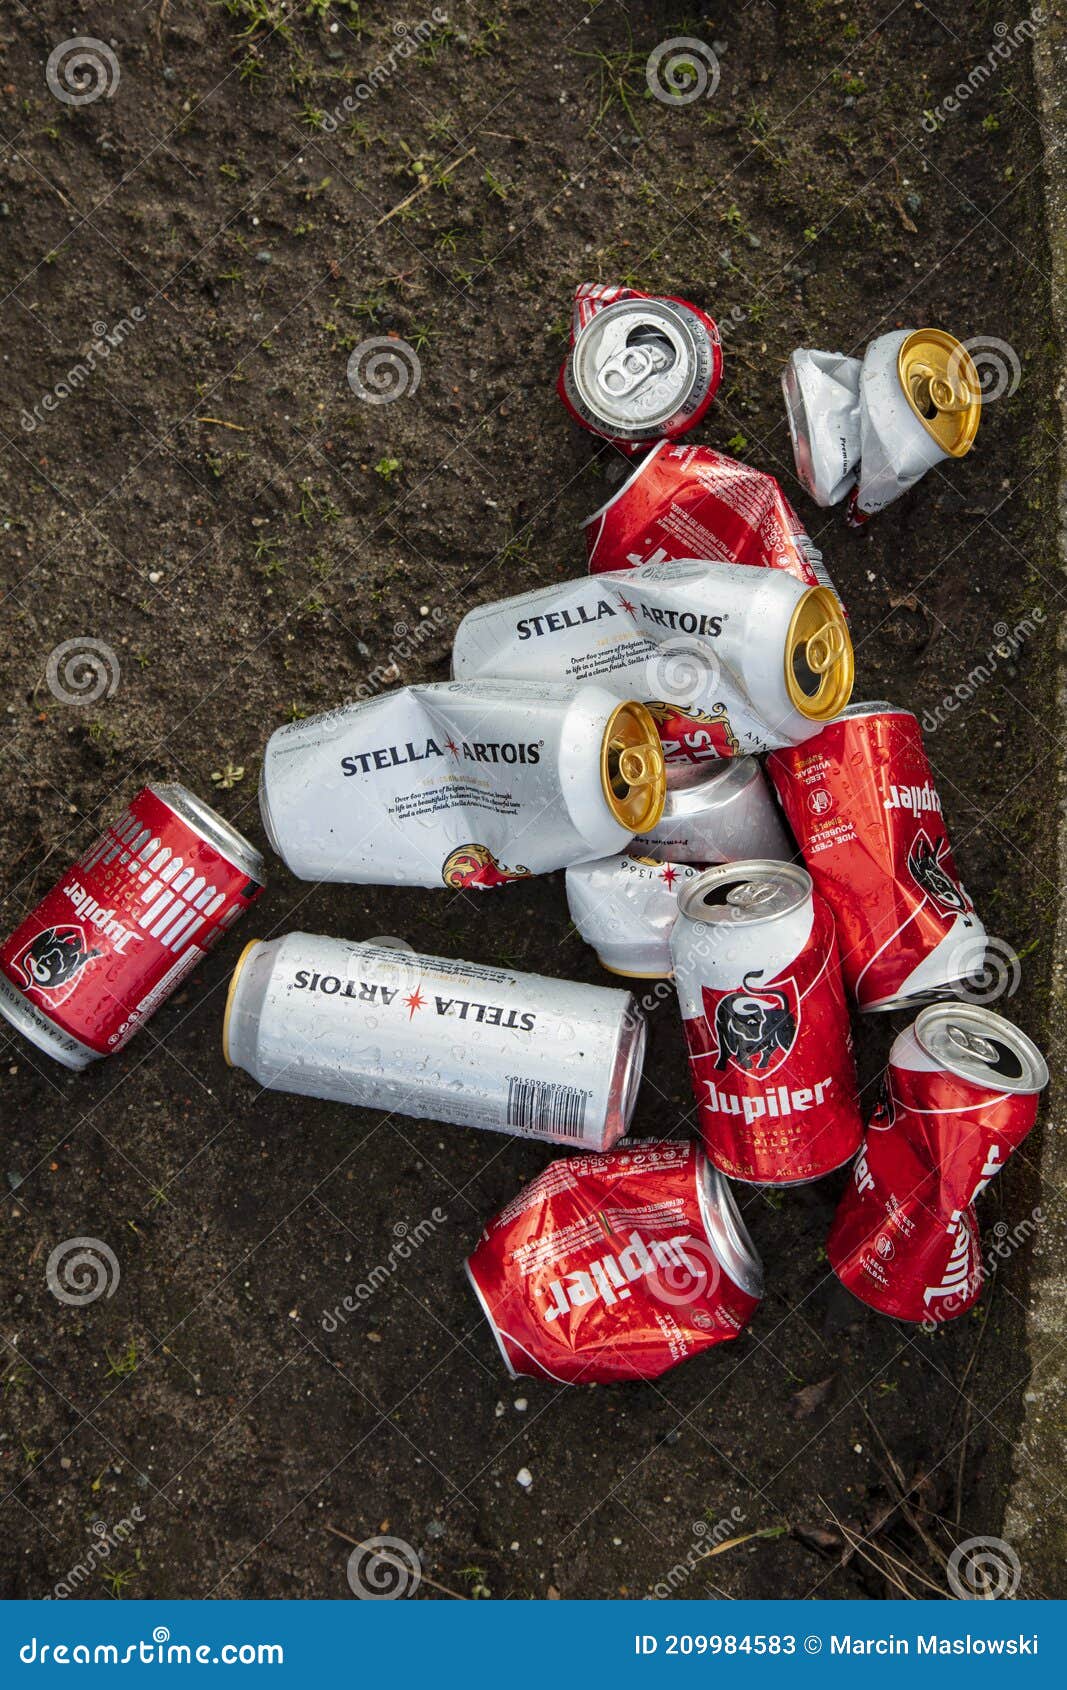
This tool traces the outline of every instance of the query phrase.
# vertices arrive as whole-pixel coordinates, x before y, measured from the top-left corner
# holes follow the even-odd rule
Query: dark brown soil
[[[277,0],[155,0],[146,7],[41,0],[0,13],[3,397],[4,739],[0,853],[8,929],[145,778],[181,778],[263,842],[254,793],[264,740],[280,722],[339,702],[393,662],[404,681],[445,677],[451,630],[470,604],[583,570],[578,524],[622,473],[620,456],[570,425],[553,392],[574,284],[597,277],[696,299],[727,326],[725,383],[698,437],[781,475],[851,606],[862,695],[930,711],[1022,616],[1040,607],[1048,621],[929,741],[958,855],[987,924],[1026,955],[1012,1014],[1040,1036],[1054,912],[1053,503],[1052,385],[1036,127],[1025,42],[932,134],[921,120],[991,49],[1002,7],[805,1],[733,9],[447,1],[448,20],[331,134],[321,120],[397,43],[393,8],[317,0],[272,30]],[[892,1596],[877,1550],[841,1565],[837,1520],[870,1531],[895,1499],[889,1452],[908,1481],[922,1469],[926,1532],[941,1542],[998,1529],[1028,1359],[1024,1348],[1025,1250],[1003,1266],[978,1312],[928,1338],[862,1310],[828,1275],[822,1246],[840,1181],[744,1205],[769,1275],[768,1299],[745,1337],[650,1386],[566,1391],[506,1381],[460,1270],[483,1221],[547,1160],[543,1147],[257,1092],[219,1053],[220,1013],[236,935],[125,1053],[76,1078],[4,1035],[3,1594],[43,1596],[87,1554],[93,1520],[145,1519],[82,1588],[93,1594],[347,1597],[346,1544],[325,1529],[406,1539],[440,1586],[497,1597],[646,1595],[682,1565],[677,1594]],[[929,322],[1010,343],[1022,364],[1019,392],[988,407],[972,457],[928,479],[859,537],[797,493],[777,377],[795,344],[854,349],[890,326]],[[603,976],[568,926],[559,875],[483,897],[303,886],[278,865],[243,938],[291,929],[402,937],[418,948],[595,981]],[[656,1009],[638,1132],[687,1132],[693,1117],[679,1024],[667,1001]],[[647,97],[644,63],[656,43],[681,34],[720,44],[717,93],[675,110]],[[122,70],[115,96],[76,108],[53,99],[44,76],[49,51],[73,33],[109,40]],[[48,1252],[74,1235],[106,1240],[122,1267],[116,1294],[79,1310],[57,1303],[44,1282]],[[393,334],[418,348],[422,385],[394,405],[361,404],[345,381],[348,353],[369,336]],[[108,642],[122,667],[117,691],[91,705],[61,705],[44,680],[51,650],[78,635]],[[329,1333],[322,1320],[436,1206],[449,1217],[355,1316]],[[81,359],[98,323],[128,319],[145,312],[100,369],[30,429],[24,419]],[[1027,1215],[1038,1199],[1032,1144],[984,1199],[985,1223]],[[943,1571],[899,1509],[876,1539],[945,1590]],[[703,1521],[752,1538],[695,1567]],[[894,1028],[859,1029],[868,1097]]]

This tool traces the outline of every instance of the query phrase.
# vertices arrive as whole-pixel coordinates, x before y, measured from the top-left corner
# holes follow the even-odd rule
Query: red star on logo
[[[422,997],[420,987],[416,987],[413,992],[406,997],[403,1001],[409,1008],[409,1020],[413,1017],[415,1010],[425,1006],[426,1000]]]
[[[620,596],[619,602],[622,609],[632,616],[636,618],[636,609],[635,605],[624,597]]]
[[[674,882],[677,877],[676,870],[669,864],[664,867],[660,878],[664,881],[668,888],[672,887]]]
[[[446,741],[446,749],[449,750],[454,757],[458,757],[459,749],[453,740],[450,739]]]

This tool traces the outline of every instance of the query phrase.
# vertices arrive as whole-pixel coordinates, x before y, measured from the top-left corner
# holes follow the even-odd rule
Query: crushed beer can
[[[462,619],[453,642],[453,672],[460,677],[543,678],[575,684],[589,679],[623,697],[643,700],[656,721],[670,772],[676,766],[757,752],[805,740],[845,707],[851,694],[854,670],[852,646],[841,602],[829,588],[804,586],[787,573],[743,566],[683,560],[565,582],[476,608]]]
[[[700,874],[698,867],[625,853],[611,857],[569,866],[566,872],[566,894],[571,919],[584,941],[594,949],[602,966],[611,972],[633,978],[667,979],[671,974],[670,934],[677,915],[679,889]]]
[[[556,386],[565,408],[582,427],[607,439],[629,454],[643,451],[655,440],[675,437],[692,428],[704,416],[719,385],[722,371],[722,347],[715,321],[689,301],[649,296],[627,287],[585,283],[576,290],[572,316],[570,349]]]
[[[785,571],[806,586],[833,587],[821,557],[774,477],[704,446],[659,442],[607,502],[583,522],[590,573],[618,572],[648,564],[688,559],[762,567]]]
[[[0,1012],[34,1045],[68,1068],[79,1070],[123,1047],[263,891],[264,867],[260,853],[231,825],[182,785],[147,786],[56,884],[0,948]]]
[[[817,503],[830,506],[849,494],[848,519],[857,527],[909,489],[936,463],[965,456],[973,445],[981,417],[981,382],[967,347],[943,330],[925,329],[893,331],[870,342],[861,360],[801,348],[792,354],[782,380],[798,476]]]
[[[629,992],[315,935],[293,933],[272,941],[253,941],[241,955],[231,983],[224,1017],[223,1046],[227,1063],[244,1069],[266,1088],[598,1151],[606,1150],[624,1134],[632,1114],[642,1070],[647,1025]]]
[[[529,1375],[567,1384],[607,1383],[627,1379],[649,1379],[719,1343],[736,1338],[749,1321],[763,1294],[762,1269],[728,1186],[696,1145],[630,1141],[603,1157],[571,1157],[552,1163],[488,1224],[467,1263],[467,1273],[510,1376]]]
[[[912,713],[883,702],[854,704],[802,747],[773,753],[767,768],[816,888],[834,912],[845,981],[861,1011],[881,1011],[912,1007],[952,994],[983,971],[987,945],[986,931],[959,879],[918,722]]]
[[[407,687],[277,730],[266,746],[259,803],[270,844],[298,878],[317,881],[487,888],[620,850],[661,815],[665,790],[663,759],[655,725],[644,708],[599,685],[484,680]]]
[[[851,1034],[831,914],[804,869],[780,861],[727,864],[708,870],[682,890],[671,943],[676,985],[687,1043],[701,1138],[712,1162],[725,1174],[750,1184],[781,1186],[809,1183],[849,1161],[860,1147],[862,1129]]]
[[[1045,1061],[1031,1041],[1007,1020],[980,1006],[947,1003],[926,1008],[893,1042],[879,1105],[868,1126],[865,1144],[839,1205],[826,1245],[831,1268],[854,1295],[881,1313],[903,1320],[937,1324],[964,1313],[981,1295],[984,1273],[975,1201],[1034,1125],[1040,1094],[1050,1079]]]
[[[759,763],[755,757],[740,756],[712,763],[675,763],[668,768],[668,784],[663,813],[655,827],[635,839],[633,850],[661,861],[708,865],[744,859],[791,860],[797,851],[787,834]]]

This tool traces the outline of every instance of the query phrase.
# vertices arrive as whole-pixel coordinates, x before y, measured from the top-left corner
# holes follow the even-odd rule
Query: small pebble
[[[502,1418],[506,1411],[504,1403],[498,1401],[495,1407],[494,1413],[496,1418]]]
[[[175,83],[177,79],[177,72],[172,66],[164,66],[162,73],[163,79],[166,83],[171,84]]]
[[[514,1407],[517,1412],[525,1412],[528,1407],[528,1399],[521,1397],[514,1400]]]
[[[440,1520],[432,1520],[427,1527],[427,1536],[433,1540],[439,1540],[446,1534],[446,1526]]]
[[[863,1454],[863,1448],[862,1444],[858,1443],[853,1445],[854,1453],[859,1454]]]
[[[162,578],[162,572],[158,571],[149,571],[149,581],[154,584],[158,583]]]
[[[522,1467],[516,1475],[516,1481],[523,1489],[528,1489],[532,1486],[533,1480],[533,1476],[528,1468]]]
[[[256,262],[262,265],[270,265],[273,261],[273,254],[269,251],[264,249],[256,253]]]

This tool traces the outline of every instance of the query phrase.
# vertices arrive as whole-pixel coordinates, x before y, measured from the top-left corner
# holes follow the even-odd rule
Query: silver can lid
[[[697,1181],[701,1214],[708,1239],[722,1268],[740,1289],[756,1299],[762,1299],[764,1288],[762,1263],[742,1219],[729,1183],[701,1151],[698,1158]]]
[[[1007,1093],[1033,1094],[1042,1091],[1050,1080],[1046,1061],[1029,1037],[1008,1020],[981,1006],[945,1003],[928,1007],[919,1014],[914,1025],[915,1038],[924,1052],[950,1072],[967,1081]]]
[[[695,922],[747,924],[779,919],[805,904],[812,896],[812,881],[808,872],[797,865],[770,860],[725,863],[708,869],[679,893],[679,914]]]
[[[679,308],[659,299],[617,301],[597,312],[577,335],[571,356],[572,377],[579,398],[599,422],[619,431],[649,432],[673,418],[691,394],[700,360],[694,325]]]
[[[842,720],[881,715],[891,715],[912,716],[913,712],[884,700],[878,701],[852,703],[843,711],[837,719]]]
[[[265,879],[265,864],[262,855],[240,831],[185,786],[177,782],[150,786],[149,790],[177,814],[212,847],[227,858],[251,880],[263,885]]]

